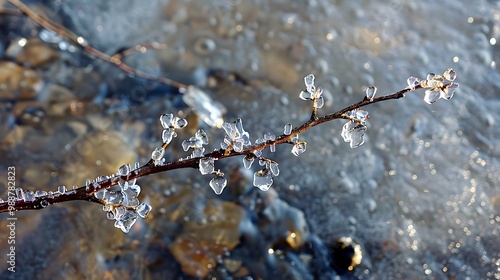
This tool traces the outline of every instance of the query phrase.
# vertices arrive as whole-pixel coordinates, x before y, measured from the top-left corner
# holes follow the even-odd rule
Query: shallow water
[[[457,2],[451,1],[408,3],[404,1],[379,2],[365,1],[227,1],[207,3],[200,1],[155,1],[146,7],[137,1],[100,7],[77,1],[65,1],[38,6],[42,10],[87,39],[93,45],[109,53],[144,42],[155,41],[167,44],[167,49],[132,55],[126,61],[141,70],[202,87],[228,110],[224,117],[228,122],[240,117],[252,140],[269,131],[280,135],[286,122],[296,126],[310,118],[310,103],[298,99],[305,75],[315,73],[317,85],[325,87],[326,104],[319,114],[326,114],[363,99],[365,87],[376,84],[379,95],[403,89],[409,76],[424,78],[428,72],[442,73],[450,66],[458,73],[459,90],[452,99],[429,105],[423,102],[423,91],[411,93],[401,100],[384,102],[367,107],[370,117],[364,145],[353,150],[340,137],[343,121],[327,123],[299,136],[308,143],[307,151],[297,158],[290,154],[288,146],[279,146],[275,154],[265,154],[280,163],[280,173],[269,193],[261,193],[251,186],[252,173],[242,169],[240,158],[215,163],[226,174],[230,183],[220,198],[208,188],[209,177],[187,169],[140,179],[142,201],[149,201],[154,208],[148,219],[139,221],[127,236],[113,226],[99,206],[83,202],[65,203],[39,211],[16,213],[17,279],[32,278],[38,270],[43,277],[121,278],[178,277],[329,279],[340,273],[329,265],[333,257],[326,251],[342,236],[349,237],[362,247],[363,259],[360,266],[340,277],[366,279],[500,279],[499,226],[500,219],[499,152],[500,77],[496,66],[500,25],[500,6],[496,1]],[[167,161],[186,156],[179,145],[201,126],[209,133],[209,149],[218,148],[224,131],[210,128],[196,118],[174,89],[123,75],[119,70],[77,52],[59,51],[65,44],[50,45],[59,53],[33,68],[39,80],[28,82],[33,91],[2,107],[2,166],[16,166],[16,184],[26,189],[56,190],[58,185],[83,185],[85,180],[116,172],[120,165],[137,161],[145,164],[160,140],[159,114],[171,112],[187,117],[190,123],[167,152]],[[12,30],[2,36],[5,58],[17,58],[22,66],[27,61],[8,49],[35,28],[34,24],[17,18],[2,19],[2,25]],[[223,243],[212,244],[221,235]],[[7,247],[6,241],[1,243],[2,253]],[[290,242],[290,232],[297,238]],[[1,276],[12,277],[7,271]]]

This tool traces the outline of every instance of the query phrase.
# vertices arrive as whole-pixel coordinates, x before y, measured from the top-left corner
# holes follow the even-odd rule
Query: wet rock
[[[205,207],[200,211],[200,216],[186,223],[182,232],[169,246],[170,251],[181,265],[183,272],[191,276],[200,277],[204,277],[213,269],[218,265],[218,260],[226,251],[230,251],[238,244],[240,236],[240,222],[244,215],[243,209],[234,203],[213,199],[207,201]]]
[[[50,64],[59,58],[59,51],[54,49],[54,48],[37,38],[32,38],[27,41],[25,46],[20,50],[19,54],[15,57],[15,61],[20,64],[30,67],[36,68],[46,66]]]
[[[32,70],[24,68],[12,62],[1,61],[0,64],[0,99],[10,99],[14,100],[31,99],[35,98],[43,85],[43,82],[38,74]]]

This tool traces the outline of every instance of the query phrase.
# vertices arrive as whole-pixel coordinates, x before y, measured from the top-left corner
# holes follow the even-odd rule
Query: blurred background
[[[365,107],[370,114],[364,145],[352,150],[340,135],[344,121],[329,122],[300,135],[300,139],[308,142],[307,151],[299,157],[292,156],[289,145],[278,146],[275,154],[265,150],[264,155],[278,162],[281,172],[267,193],[252,186],[253,171],[242,167],[242,157],[216,161],[216,167],[225,173],[229,184],[219,197],[207,186],[212,176],[203,176],[196,170],[180,170],[148,176],[137,180],[142,189],[140,199],[154,207],[147,219],[139,219],[128,235],[115,228],[100,205],[86,202],[71,202],[53,205],[41,211],[16,212],[16,274],[7,271],[8,227],[0,226],[1,279],[455,279],[500,279],[500,161],[500,92],[500,78],[495,61],[499,60],[500,1],[472,1],[293,1],[189,0],[117,1],[48,0],[23,2],[37,13],[56,21],[110,56],[140,44],[162,43],[162,49],[150,48],[129,54],[123,61],[138,70],[198,87],[226,108],[224,120],[230,122],[240,117],[253,142],[267,132],[282,134],[284,124],[300,125],[309,119],[312,104],[298,99],[304,76],[312,72],[325,91],[326,104],[318,114],[330,113],[363,99],[366,86],[377,85],[379,96],[405,88],[408,76],[425,78],[428,72],[440,74],[451,66],[458,74],[459,89],[452,100],[429,105],[423,102],[423,90],[402,98]],[[85,54],[81,49],[22,15],[14,15],[3,10],[0,16],[0,173],[6,178],[8,166],[16,167],[16,185],[26,190],[56,191],[59,184],[71,189],[99,176],[113,174],[121,164],[147,163],[154,148],[161,144],[160,114],[171,113],[186,118],[190,123],[167,148],[165,157],[168,162],[188,155],[181,148],[181,142],[202,127],[211,139],[207,151],[219,148],[225,131],[208,126],[183,100],[178,88],[128,75],[114,66]],[[0,180],[0,198],[7,199],[7,179]],[[1,225],[7,225],[7,213],[0,215]],[[15,8],[2,0],[2,8]]]

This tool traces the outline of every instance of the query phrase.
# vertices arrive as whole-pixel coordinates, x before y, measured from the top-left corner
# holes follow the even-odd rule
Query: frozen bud
[[[377,87],[373,86],[370,86],[366,89],[365,93],[368,100],[372,101],[374,98],[377,91]]]
[[[152,209],[151,205],[145,203],[141,203],[137,208],[136,213],[142,218],[146,218]]]
[[[315,108],[322,108],[324,105],[324,100],[323,96],[319,96],[319,97],[314,99],[313,106]]]
[[[436,75],[435,73],[431,72],[429,73],[428,74],[426,79],[428,80],[432,80]]]
[[[305,142],[299,141],[295,143],[291,151],[292,154],[298,157],[298,156],[306,151],[306,149],[307,143]]]
[[[264,135],[264,140],[267,141],[273,141],[277,138],[276,137],[273,133],[267,132]]]
[[[167,129],[163,130],[162,137],[162,141],[165,143],[169,144],[172,140],[173,138],[177,136],[177,135],[174,129],[172,128],[165,128]]]
[[[217,174],[214,178],[213,177],[209,183],[209,185],[216,194],[219,195],[222,193],[227,184],[227,180],[221,174]]]
[[[201,158],[199,162],[199,168],[200,172],[202,175],[211,174],[214,170],[214,158]]]
[[[444,73],[443,75],[445,79],[449,81],[453,81],[455,80],[457,75],[455,71],[451,68],[448,68]]]

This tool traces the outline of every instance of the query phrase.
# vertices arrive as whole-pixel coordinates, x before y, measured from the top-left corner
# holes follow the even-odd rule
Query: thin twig
[[[124,63],[120,56],[111,56],[103,52],[92,46],[81,36],[76,35],[64,27],[47,18],[43,17],[32,10],[26,5],[20,1],[16,0],[7,0],[35,22],[44,28],[52,31],[73,44],[81,48],[85,52],[90,55],[113,65],[130,75],[132,75],[143,79],[155,81],[181,89],[187,89],[187,85],[161,76],[156,76],[136,69]]]
[[[279,136],[273,141],[270,140],[264,143],[247,146],[240,152],[236,152],[233,150],[220,149],[206,154],[201,157],[187,159],[171,162],[161,165],[155,165],[152,160],[135,170],[131,171],[129,175],[125,176],[121,176],[115,175],[110,178],[97,182],[95,188],[92,183],[88,186],[83,186],[73,190],[69,190],[62,194],[50,194],[38,197],[31,201],[26,201],[21,199],[11,200],[10,210],[8,201],[0,202],[0,213],[15,209],[16,211],[23,210],[39,210],[51,204],[77,200],[83,200],[97,203],[105,205],[104,201],[95,198],[94,194],[98,191],[106,189],[118,184],[119,180],[128,181],[152,174],[185,168],[198,168],[200,159],[211,158],[218,160],[231,157],[252,154],[256,150],[262,150],[271,146],[290,143],[295,136],[323,123],[338,119],[346,119],[345,113],[372,104],[380,102],[404,97],[406,93],[417,90],[422,88],[421,84],[412,89],[406,88],[394,93],[369,100],[366,98],[359,102],[344,108],[334,113],[319,117],[314,114],[308,121],[292,130],[288,136],[284,134]]]

